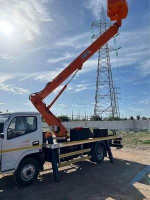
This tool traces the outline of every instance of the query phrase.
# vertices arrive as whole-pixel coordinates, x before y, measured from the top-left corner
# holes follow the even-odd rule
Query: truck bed
[[[119,137],[115,135],[115,136],[102,137],[96,138],[90,138],[86,140],[75,141],[71,141],[70,143],[70,141],[62,143],[53,142],[55,143],[53,144],[51,144],[43,143],[43,147],[53,149],[61,148],[66,147],[77,145],[90,143],[94,142],[103,141],[109,140],[113,140],[118,138]]]

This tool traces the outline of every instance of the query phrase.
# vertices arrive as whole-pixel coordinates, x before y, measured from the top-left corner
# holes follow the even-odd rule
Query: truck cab
[[[6,113],[0,114],[0,172],[4,172],[15,171],[17,168],[22,159],[26,157],[28,155],[34,154],[39,152],[42,151],[42,142],[43,138],[42,131],[42,123],[40,114],[36,112],[15,112],[13,113]]]

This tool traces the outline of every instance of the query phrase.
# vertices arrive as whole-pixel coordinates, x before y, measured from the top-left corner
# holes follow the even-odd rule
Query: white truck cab
[[[36,112],[16,112],[12,113],[6,113],[0,114],[0,172],[6,172],[15,171],[18,167],[18,166],[22,159],[26,157],[28,155],[34,154],[39,152],[42,151],[42,142],[43,138],[42,131],[42,123],[40,114]]]

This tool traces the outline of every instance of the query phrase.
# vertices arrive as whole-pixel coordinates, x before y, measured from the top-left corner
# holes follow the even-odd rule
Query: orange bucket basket
[[[128,5],[126,0],[107,0],[108,6],[107,5],[108,9],[107,11],[108,17],[109,17],[111,21],[120,20],[126,18],[128,13]]]

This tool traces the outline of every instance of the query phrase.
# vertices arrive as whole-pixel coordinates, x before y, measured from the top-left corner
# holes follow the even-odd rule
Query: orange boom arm
[[[72,74],[76,71],[82,69],[82,64],[86,61],[116,34],[118,33],[118,30],[121,25],[121,20],[127,16],[128,9],[127,4],[125,0],[108,0],[108,15],[112,21],[115,20],[117,21],[106,31],[93,43],[84,51],[68,66],[53,80],[47,84],[45,88],[41,91],[37,93],[31,94],[29,98],[30,100],[45,120],[49,126],[58,126],[60,130],[56,133],[55,131],[55,135],[61,137],[67,137],[67,130],[63,125],[59,119],[55,116],[53,114],[49,109],[60,95],[65,89],[67,86],[66,84],[64,87],[57,96],[52,103],[48,106],[43,102],[44,97],[45,98],[52,92],[62,83]]]

